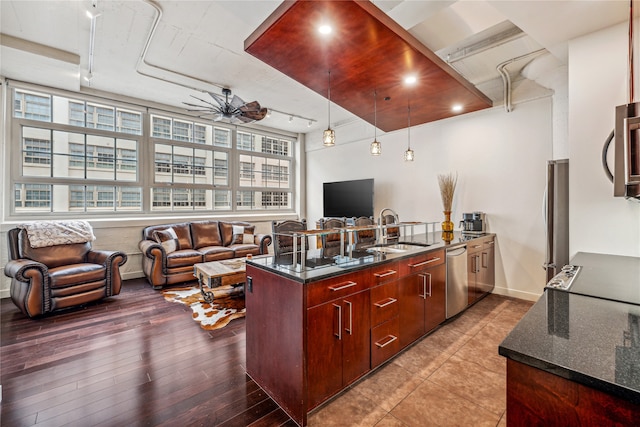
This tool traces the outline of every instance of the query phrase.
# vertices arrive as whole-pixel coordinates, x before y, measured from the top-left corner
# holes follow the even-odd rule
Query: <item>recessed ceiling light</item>
[[[463,109],[462,105],[458,104],[452,106],[452,111],[455,112],[461,112]]]
[[[417,79],[415,75],[412,75],[405,77],[404,82],[407,84],[415,84],[417,81]]]
[[[327,25],[321,25],[318,29],[321,34],[329,34],[333,31],[332,30],[331,26]]]

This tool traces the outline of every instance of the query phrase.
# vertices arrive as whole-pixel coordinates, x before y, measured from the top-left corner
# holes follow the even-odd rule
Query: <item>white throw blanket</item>
[[[75,220],[67,221],[44,221],[32,222],[21,224],[18,227],[26,230],[29,240],[31,248],[37,248],[67,244],[81,243],[90,242],[95,240],[91,225],[87,221]]]

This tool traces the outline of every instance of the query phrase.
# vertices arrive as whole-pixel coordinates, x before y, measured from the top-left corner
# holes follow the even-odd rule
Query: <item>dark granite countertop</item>
[[[548,289],[499,346],[499,353],[508,358],[633,402],[640,405],[640,305],[606,299],[559,290]],[[637,282],[632,282],[627,286],[637,286]],[[604,281],[601,286],[608,286]],[[587,259],[583,256],[577,260]]]
[[[292,256],[276,257],[272,255],[256,257],[246,261],[249,265],[268,270],[277,274],[302,283],[307,283],[340,275],[350,272],[393,261],[444,248],[453,248],[461,246],[469,242],[489,236],[495,236],[495,234],[487,233],[480,235],[465,235],[456,231],[452,240],[448,242],[442,240],[441,232],[417,234],[410,238],[402,238],[399,243],[416,243],[409,250],[399,253],[372,253],[365,251],[354,253],[351,258],[347,257],[322,258],[319,250],[309,250],[307,254],[304,269],[299,262],[295,266],[292,262]]]

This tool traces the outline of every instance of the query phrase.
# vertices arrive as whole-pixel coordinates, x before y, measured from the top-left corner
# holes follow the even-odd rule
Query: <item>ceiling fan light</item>
[[[335,145],[335,131],[329,128],[323,132],[323,145],[329,147],[331,147]]]
[[[375,139],[374,140],[370,146],[370,154],[376,156],[380,155],[381,153],[381,143]]]
[[[326,35],[331,33],[332,31],[332,27],[329,25],[328,24],[324,24],[319,27],[318,30],[320,33]]]
[[[414,152],[412,149],[408,148],[405,152],[404,155],[404,160],[407,161],[414,161]]]

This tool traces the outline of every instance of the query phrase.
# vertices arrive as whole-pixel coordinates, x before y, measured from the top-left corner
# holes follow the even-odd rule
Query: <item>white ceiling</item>
[[[86,87],[184,108],[181,102],[193,100],[190,96],[208,97],[200,91],[209,90],[221,93],[221,87],[228,87],[246,102],[256,100],[275,112],[259,124],[295,132],[306,132],[326,127],[326,100],[317,94],[244,52],[244,41],[281,2],[276,1],[101,0],[57,1],[1,0],[0,5],[0,31],[2,35],[0,55],[0,74],[7,78],[74,90]],[[502,80],[496,68],[498,64],[540,49],[547,57],[544,63],[552,67],[567,64],[567,40],[628,20],[628,0],[514,1],[475,0],[441,1],[400,0],[373,2],[440,57],[451,59],[452,66],[498,104],[503,100]],[[91,21],[86,11],[97,13],[92,78],[88,81]],[[519,73],[534,57],[510,62],[507,69],[515,81],[525,79]],[[332,107],[332,125],[353,120],[355,116],[337,107]],[[307,120],[296,118],[290,122],[290,114],[316,120],[310,129]]]

